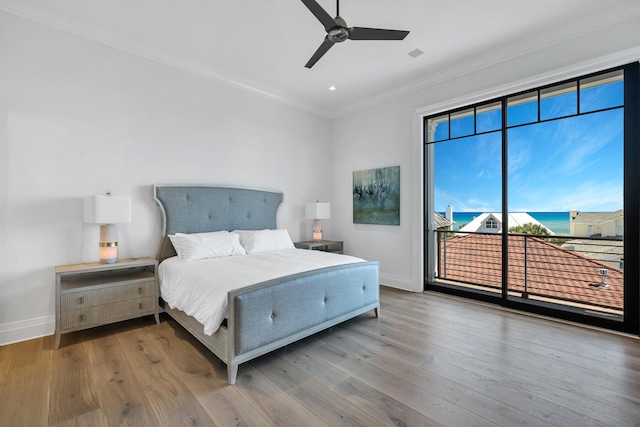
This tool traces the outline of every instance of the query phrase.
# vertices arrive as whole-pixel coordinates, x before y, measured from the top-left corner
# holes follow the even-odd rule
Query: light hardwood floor
[[[385,288],[381,289],[382,315],[378,320],[370,313],[240,366],[236,386],[226,384],[226,367],[166,315],[157,326],[150,317],[64,335],[59,351],[52,351],[52,336],[0,347],[0,426],[90,426],[123,425],[148,426],[212,425],[225,426],[443,426],[640,426],[640,340],[536,318],[433,293],[416,294]]]

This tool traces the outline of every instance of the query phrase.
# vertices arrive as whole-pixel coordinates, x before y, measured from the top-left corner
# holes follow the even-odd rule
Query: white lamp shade
[[[88,196],[84,198],[84,223],[106,224],[131,223],[131,198],[124,196],[98,195],[96,196]]]
[[[317,219],[330,219],[330,203],[313,202],[315,203],[307,203],[305,206],[305,218],[314,220]]]

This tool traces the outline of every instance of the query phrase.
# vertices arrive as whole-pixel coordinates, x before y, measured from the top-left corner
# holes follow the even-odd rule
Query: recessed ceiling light
[[[408,53],[408,55],[414,58],[415,58],[425,53],[423,51],[419,49],[416,49]]]
[[[332,91],[336,90],[336,87],[335,86],[331,86],[330,85],[329,90]]]

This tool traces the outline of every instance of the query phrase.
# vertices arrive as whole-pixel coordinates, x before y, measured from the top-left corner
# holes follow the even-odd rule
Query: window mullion
[[[509,225],[508,218],[508,184],[507,180],[508,174],[508,145],[507,122],[507,106],[508,102],[506,96],[502,100],[502,126],[501,130],[502,142],[502,218],[503,229],[502,236],[502,283],[501,296],[503,304],[507,302],[508,296],[508,229]]]

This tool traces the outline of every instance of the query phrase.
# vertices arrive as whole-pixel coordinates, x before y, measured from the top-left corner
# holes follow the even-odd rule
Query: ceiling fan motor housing
[[[348,29],[340,27],[338,27],[330,30],[327,37],[331,42],[342,42],[348,39],[349,35]]]
[[[339,16],[335,16],[334,20],[337,26],[328,31],[328,35],[327,38],[332,42],[337,43],[345,41],[349,38],[349,33],[346,22]]]

